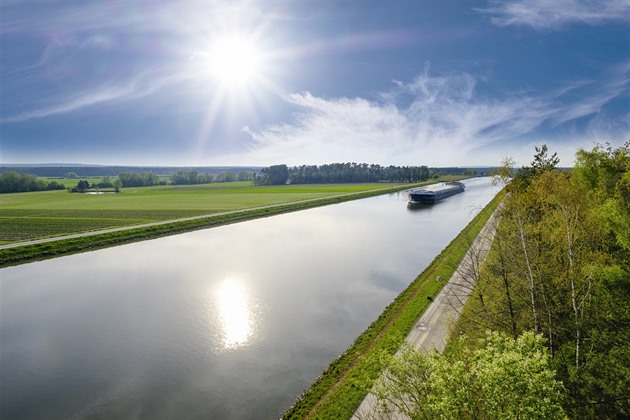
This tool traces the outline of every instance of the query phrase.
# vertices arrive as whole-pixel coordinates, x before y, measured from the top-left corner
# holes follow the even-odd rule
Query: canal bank
[[[435,279],[449,279],[454,276],[466,255],[470,255],[472,244],[485,236],[479,233],[487,226],[505,193],[501,191],[457,236],[431,263],[383,312],[374,323],[355,340],[352,346],[330,364],[322,374],[283,416],[283,419],[322,418],[352,418],[361,403],[369,393],[373,383],[385,367],[381,354],[394,354],[400,347],[422,314],[427,310],[443,288],[444,283]],[[443,341],[443,336],[429,334],[435,343]],[[366,410],[372,406],[368,401]]]
[[[442,353],[446,346],[452,327],[458,320],[466,302],[474,288],[481,268],[485,261],[492,246],[498,221],[497,210],[501,207],[497,207],[494,211],[470,246],[457,268],[441,290],[412,328],[405,341],[415,349],[428,352],[435,351]],[[370,391],[352,417],[361,420],[397,419],[402,420],[407,418],[394,410],[389,413],[383,413],[375,396]]]

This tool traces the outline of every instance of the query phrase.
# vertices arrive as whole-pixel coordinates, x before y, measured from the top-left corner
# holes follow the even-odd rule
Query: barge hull
[[[447,184],[443,186],[438,186],[431,188],[432,186],[425,188],[413,190],[408,193],[408,198],[410,203],[429,204],[435,203],[450,196],[463,192],[466,187],[460,183]]]

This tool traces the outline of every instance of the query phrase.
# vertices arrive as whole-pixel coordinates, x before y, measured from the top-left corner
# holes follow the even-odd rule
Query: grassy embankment
[[[293,185],[270,187],[256,187],[246,183],[226,183],[189,186],[164,186],[124,189],[122,193],[97,195],[73,194],[63,191],[49,191],[0,195],[0,243],[9,243],[103,229],[204,215],[210,216],[200,219],[38,244],[0,250],[0,267],[142,240],[263,217],[408,189],[419,184]],[[239,211],[231,214],[211,215],[230,211]],[[271,205],[276,206],[260,209],[252,208]],[[300,200],[316,200],[306,202]]]
[[[376,321],[357,338],[349,349],[331,363],[325,371],[283,416],[284,419],[320,418],[329,419],[350,419],[371,387],[373,382],[380,374],[384,368],[381,355],[385,353],[392,355],[400,348],[410,330],[434,297],[438,294],[445,282],[435,282],[437,276],[446,279],[450,278],[464,256],[472,242],[491,215],[505,193],[500,192],[400,295],[386,308]]]

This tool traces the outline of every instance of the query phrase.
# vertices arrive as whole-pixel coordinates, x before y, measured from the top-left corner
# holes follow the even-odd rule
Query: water
[[[55,259],[0,270],[0,418],[148,418],[152,419],[197,418],[230,419],[277,418],[335,357],[345,350],[378,315],[407,286],[497,192],[486,177],[467,181],[467,190],[433,206],[408,209],[405,193],[397,193]]]

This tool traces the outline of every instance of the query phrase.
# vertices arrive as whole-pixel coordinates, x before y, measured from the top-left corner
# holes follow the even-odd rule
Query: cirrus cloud
[[[601,111],[612,100],[628,94],[630,83],[630,64],[626,63],[609,71],[605,80],[583,80],[569,83],[553,91],[541,93],[506,92],[500,97],[488,97],[477,92],[478,78],[468,73],[431,76],[427,65],[424,72],[409,83],[394,81],[394,87],[373,100],[362,98],[321,98],[307,92],[288,95],[285,99],[298,109],[291,122],[267,126],[261,130],[244,129],[256,141],[249,160],[263,162],[286,162],[290,164],[323,163],[334,161],[372,161],[374,156],[380,156],[383,163],[424,164],[438,166],[475,161],[481,164],[494,164],[507,154],[516,155],[524,162],[532,153],[531,140],[552,143],[555,137],[559,149],[566,150],[564,164],[569,164],[577,147],[586,147],[603,137],[614,140],[627,134],[628,126],[619,121],[608,120]],[[579,137],[574,137],[577,130],[570,128],[580,124],[582,119],[590,120]],[[569,146],[561,134],[571,135]],[[310,162],[304,162],[304,155],[310,156]],[[495,153],[488,153],[488,149],[496,149]]]
[[[539,0],[519,0],[521,1],[506,2],[492,1],[493,6],[486,8],[475,8],[477,12],[489,15],[492,23],[499,26],[529,26],[535,29],[558,29],[568,24],[575,23],[582,23],[590,25],[598,25],[610,22],[626,22],[630,20],[630,3],[626,0],[565,0],[561,1]]]

